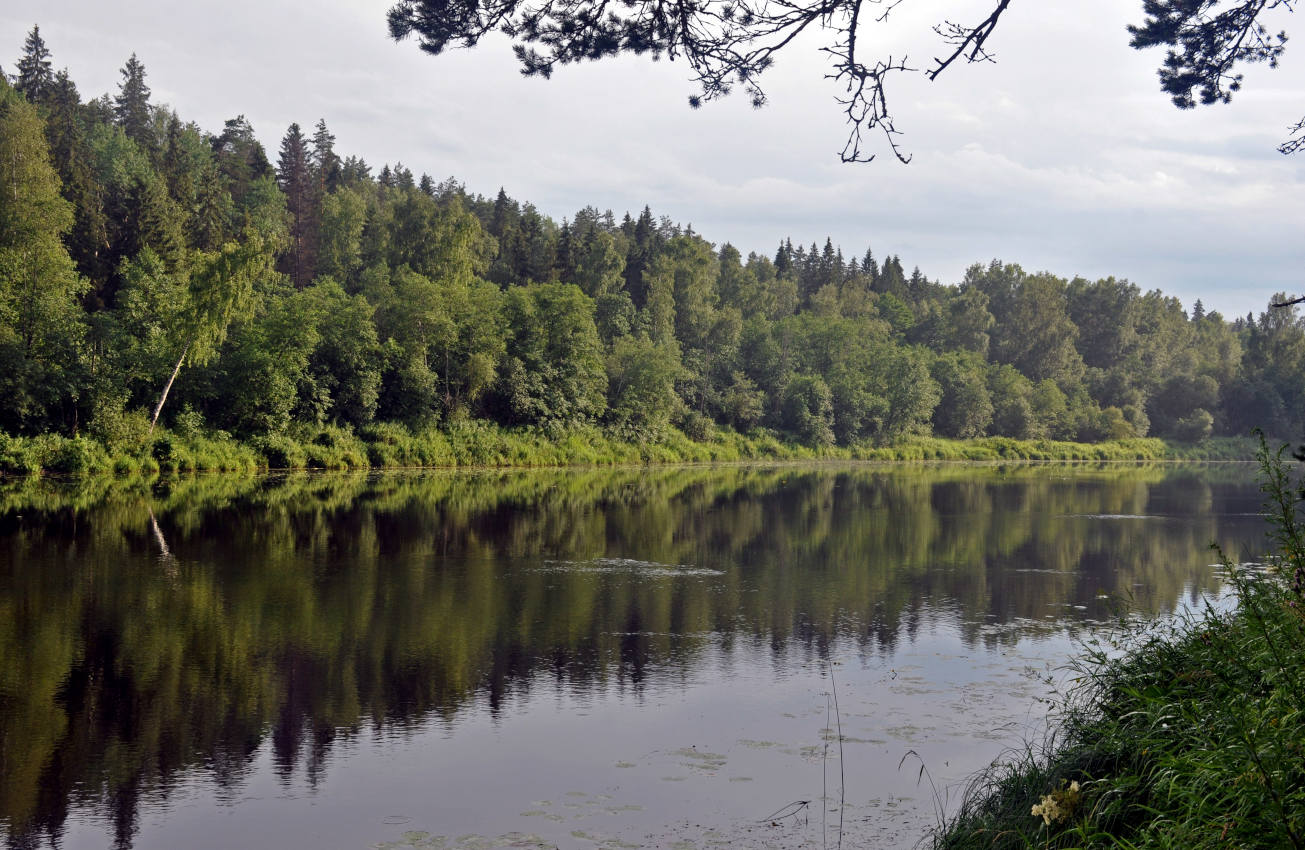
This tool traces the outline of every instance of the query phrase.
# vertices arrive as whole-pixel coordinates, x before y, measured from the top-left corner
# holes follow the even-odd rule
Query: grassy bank
[[[916,437],[891,446],[813,447],[790,442],[768,431],[743,434],[721,429],[696,442],[673,428],[658,442],[628,442],[596,428],[551,433],[536,429],[507,429],[480,422],[463,422],[415,432],[397,424],[377,424],[356,432],[336,427],[301,428],[240,443],[222,432],[161,430],[134,443],[107,445],[86,437],[12,437],[0,434],[0,475],[140,473],[149,474],[203,471],[249,472],[267,469],[347,469],[428,467],[528,467],[768,460],[991,461],[1018,460],[1094,461],[1111,460],[1246,460],[1253,455],[1252,441],[1220,438],[1189,446],[1155,439],[1136,439],[1090,444],[1043,440],[1023,441],[996,437],[962,441]]]
[[[1113,640],[1094,646],[1072,666],[1076,684],[1066,698],[1052,739],[991,767],[972,784],[959,810],[934,838],[934,848],[1201,848],[1305,846],[1305,551],[1295,486],[1289,479],[1280,454],[1261,455],[1279,554],[1266,565],[1225,565],[1239,604],[1231,611],[1204,609],[1157,628],[1127,627]]]

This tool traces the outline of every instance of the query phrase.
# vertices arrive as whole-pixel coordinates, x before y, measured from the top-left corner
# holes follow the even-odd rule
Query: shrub
[[[268,435],[255,439],[254,447],[263,457],[268,469],[298,469],[305,468],[307,464],[307,453],[302,445],[286,435]]]
[[[58,474],[83,475],[109,471],[111,465],[107,453],[99,443],[84,437],[61,439],[41,464],[46,471]]]

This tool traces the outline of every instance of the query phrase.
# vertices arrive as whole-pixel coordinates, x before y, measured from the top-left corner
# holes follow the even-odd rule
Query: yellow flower
[[[1042,797],[1041,802],[1033,806],[1030,814],[1035,817],[1041,817],[1046,826],[1069,818],[1079,802],[1080,794],[1079,782],[1075,781],[1069,784],[1067,788],[1056,790]]]
[[[1041,803],[1032,807],[1031,815],[1036,816],[1041,816],[1045,825],[1049,825],[1060,820],[1063,816],[1058,801],[1053,793],[1043,797]]]

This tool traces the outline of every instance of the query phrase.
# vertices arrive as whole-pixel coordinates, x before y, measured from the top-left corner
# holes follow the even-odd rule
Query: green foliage
[[[116,457],[139,451],[146,443],[149,433],[149,415],[142,409],[127,411],[121,398],[104,397],[97,400],[87,432],[108,450],[110,454]]]
[[[1206,410],[1199,408],[1176,422],[1173,430],[1174,438],[1186,442],[1197,442],[1207,439],[1213,431],[1213,416]]]
[[[373,420],[377,409],[382,378],[382,350],[373,318],[375,310],[362,295],[348,296],[340,285],[330,278],[321,278],[305,292],[317,317],[318,343],[310,355],[308,365],[308,381],[314,389],[312,396],[316,409],[306,419],[311,422],[332,421],[361,426]]]
[[[606,419],[616,433],[626,439],[656,441],[665,436],[672,417],[681,403],[675,389],[675,383],[681,372],[678,350],[671,344],[658,344],[644,336],[618,338],[607,360],[608,396]]]
[[[1064,282],[1048,274],[1029,275],[1016,265],[1002,265],[995,261],[986,268],[976,265],[967,270],[965,284],[985,294],[994,319],[991,355],[994,362],[1010,364],[1035,382],[1048,377],[1063,385],[1082,376],[1083,358],[1074,346],[1079,332],[1068,314]]]
[[[931,375],[940,387],[941,397],[933,413],[934,430],[942,436],[962,439],[976,436],[984,432],[993,420],[994,407],[988,389],[981,361],[956,355],[938,357],[931,370]],[[1015,433],[1014,436],[1024,436],[1028,430],[1023,428],[1023,433]],[[1013,433],[1003,429],[999,433]]]
[[[783,426],[800,442],[818,447],[830,445],[834,442],[833,417],[834,413],[832,392],[824,380],[817,375],[799,375],[790,380],[785,390],[782,406]]]
[[[50,162],[42,123],[35,108],[0,80],[0,194],[5,200],[0,206],[0,399],[0,428],[28,432],[59,429],[75,418],[75,402],[81,380],[77,370],[86,323],[76,301],[85,288],[61,240],[74,224],[73,208],[60,194],[60,180]]]
[[[601,358],[601,346],[593,319],[594,303],[572,284],[534,284],[509,290],[504,313],[507,326],[506,367],[496,386],[497,403],[509,422],[554,427],[569,427],[592,423],[605,411],[607,378]]]
[[[107,472],[111,467],[110,459],[104,449],[98,442],[85,438],[78,437],[59,441],[50,451],[42,465],[45,471],[56,474],[83,475]]]

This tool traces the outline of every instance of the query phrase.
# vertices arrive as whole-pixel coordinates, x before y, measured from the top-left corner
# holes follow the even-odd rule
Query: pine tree
[[[313,135],[311,161],[316,174],[319,194],[323,195],[336,189],[340,185],[342,176],[342,163],[334,148],[335,136],[329,132],[324,119],[319,119]]]
[[[134,257],[147,247],[153,250],[169,272],[174,271],[182,265],[185,253],[185,242],[182,225],[183,214],[169,194],[163,181],[157,177],[135,180],[127,193],[124,205],[126,211],[120,238],[123,259]]]
[[[25,96],[30,103],[39,104],[44,102],[54,82],[50,53],[39,33],[39,26],[34,26],[24,42],[24,52],[17,64],[17,73],[14,80],[14,89]]]
[[[320,198],[317,191],[307,143],[298,124],[292,123],[282,140],[277,171],[277,182],[286,198],[286,208],[291,217],[290,240],[287,254],[282,261],[282,271],[289,274],[296,287],[302,289],[311,282],[315,269],[316,246],[320,207]]]
[[[558,236],[554,266],[555,276],[565,282],[569,282],[574,268],[574,242],[569,221],[564,217]]]
[[[861,263],[861,269],[863,274],[869,279],[872,290],[879,291],[880,283],[879,285],[880,271],[879,266],[873,255],[872,250],[868,247]]]
[[[496,197],[487,230],[493,237],[501,239],[508,230],[516,228],[519,211],[517,203],[508,196],[504,188],[501,186]]]
[[[793,268],[794,263],[793,259],[794,255],[794,250],[790,239],[786,239],[779,247],[776,252],[774,263],[777,273],[781,277],[789,275]]]
[[[644,272],[649,266],[656,251],[658,239],[656,227],[649,206],[645,205],[635,224],[633,243],[628,252],[625,271],[626,289],[636,307],[641,309],[646,305],[648,291],[646,286]]]
[[[272,170],[264,149],[255,137],[252,127],[243,114],[225,122],[223,132],[212,140],[212,149],[217,159],[219,170],[229,182],[228,190],[234,203],[238,204],[242,202],[254,181],[271,174]]]
[[[195,201],[190,221],[190,233],[193,247],[202,251],[215,251],[226,242],[233,222],[234,208],[231,197],[225,186],[226,181],[214,165],[210,164],[200,175],[196,185]]]
[[[146,71],[134,52],[120,72],[123,78],[120,84],[118,96],[114,100],[114,114],[116,122],[122,127],[127,136],[139,145],[148,153],[154,153],[155,141],[152,134],[151,107],[149,103],[150,91],[145,82]]]
[[[369,183],[371,179],[371,167],[360,157],[350,155],[345,158],[342,165],[342,183],[347,186],[356,187],[362,183]],[[436,191],[432,191],[433,196]]]
[[[415,180],[412,171],[403,165],[402,162],[397,162],[394,168],[393,175],[393,185],[402,190],[407,190],[415,188]]]
[[[193,205],[195,194],[194,177],[183,137],[184,127],[178,115],[174,111],[167,119],[166,141],[163,150],[160,171],[166,183],[171,197],[182,209],[189,210]]]
[[[109,274],[101,259],[108,241],[107,223],[104,211],[104,187],[97,181],[91,165],[92,155],[85,137],[84,125],[79,114],[81,103],[77,88],[65,69],[56,75],[46,100],[46,135],[52,162],[61,179],[63,197],[73,204],[75,220],[71,231],[63,237],[69,252],[81,274],[96,282],[102,282]]]

